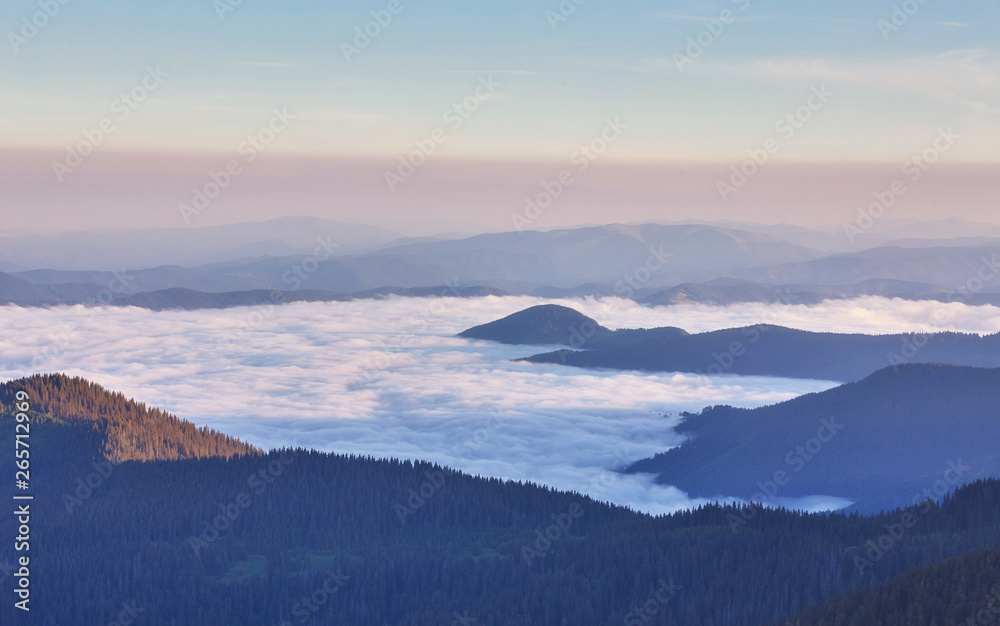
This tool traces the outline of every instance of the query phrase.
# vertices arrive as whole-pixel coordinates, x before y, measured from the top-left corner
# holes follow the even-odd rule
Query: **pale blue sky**
[[[169,75],[99,146],[100,154],[131,153],[232,155],[244,139],[267,123],[274,107],[284,107],[297,118],[269,149],[271,160],[283,156],[360,157],[391,161],[442,126],[446,108],[472,95],[480,79],[491,76],[500,86],[459,129],[452,129],[434,158],[564,163],[576,147],[598,135],[608,117],[625,119],[630,127],[604,158],[609,162],[688,163],[727,166],[776,135],[775,122],[804,103],[813,87],[824,86],[835,94],[774,156],[778,163],[900,163],[932,140],[937,129],[952,126],[963,138],[947,156],[954,163],[1000,162],[1000,7],[996,2],[928,0],[893,33],[880,29],[878,20],[891,21],[893,1],[851,0],[840,3],[742,0],[672,2],[587,0],[553,28],[545,12],[559,10],[559,1],[449,2],[438,0],[398,0],[402,8],[363,51],[348,62],[341,49],[389,0],[344,3],[244,1],[220,20],[214,0],[133,1],[69,0],[33,36],[21,40],[23,20],[41,11],[38,1],[14,0],[0,8],[0,30],[7,40],[0,53],[0,151],[38,153],[40,162],[51,162],[112,113],[114,100],[140,83],[150,66]],[[725,10],[734,17],[699,55],[678,72],[677,56]],[[73,174],[79,178],[96,167],[89,162]]]
[[[344,154],[393,154],[439,124],[444,108],[470,94],[479,76],[494,72],[502,93],[484,106],[447,149],[458,155],[543,157],[561,153],[612,113],[630,118],[641,131],[625,138],[617,156],[650,159],[710,159],[727,155],[758,139],[815,84],[825,83],[838,95],[804,141],[788,150],[803,159],[893,158],[893,145],[938,124],[960,124],[989,136],[964,147],[967,160],[995,160],[991,148],[1000,138],[999,7],[981,2],[928,2],[886,42],[876,23],[892,15],[892,2],[665,2],[588,0],[553,31],[544,12],[558,9],[558,2],[511,0],[502,3],[399,0],[402,9],[363,52],[347,63],[339,46],[388,2],[333,3],[244,1],[221,21],[211,0],[179,0],[168,3],[73,0],[16,53],[9,44],[2,52],[4,147],[47,148],[76,138],[76,133],[106,115],[111,99],[140,80],[148,63],[171,74],[163,86],[108,143],[117,148],[228,150],[234,139],[258,127],[275,104],[302,115],[280,150]],[[704,28],[701,19],[717,17],[728,8],[737,19],[681,74],[671,58]],[[39,10],[37,3],[17,0],[0,9],[3,32],[19,32],[20,19]]]

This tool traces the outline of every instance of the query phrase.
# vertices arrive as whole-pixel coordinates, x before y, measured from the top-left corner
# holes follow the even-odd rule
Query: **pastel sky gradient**
[[[0,31],[7,41],[0,53],[0,209],[11,231],[119,226],[182,226],[176,210],[195,184],[236,156],[240,143],[267,123],[274,108],[285,108],[297,118],[199,222],[201,226],[307,213],[425,233],[454,229],[503,230],[524,196],[569,165],[573,151],[599,134],[607,118],[624,120],[629,127],[538,227],[594,222],[701,217],[823,224],[843,222],[876,190],[892,180],[909,157],[930,146],[939,128],[951,128],[962,137],[895,217],[992,217],[992,180],[1000,160],[1000,7],[996,2],[928,0],[894,32],[880,31],[879,20],[891,21],[893,1],[853,0],[835,3],[747,0],[656,2],[641,0],[586,0],[554,28],[545,12],[560,10],[558,1],[510,0],[501,3],[398,0],[401,9],[364,50],[348,60],[341,49],[389,0],[342,3],[245,1],[221,17],[213,0],[67,2],[34,36],[21,40],[23,20],[40,11],[38,1],[14,0],[0,7]],[[114,111],[112,102],[141,82],[149,66],[169,75],[65,181],[58,182],[50,166]],[[782,145],[759,175],[729,203],[720,199],[714,183],[771,136]],[[449,139],[402,188],[390,193],[382,175],[437,128],[445,128]],[[782,138],[774,123],[800,106],[819,85],[835,94],[789,139]],[[480,79],[492,76],[499,86],[458,129],[441,117],[451,105],[472,95]],[[725,10],[734,16],[705,49],[679,72],[675,58]]]

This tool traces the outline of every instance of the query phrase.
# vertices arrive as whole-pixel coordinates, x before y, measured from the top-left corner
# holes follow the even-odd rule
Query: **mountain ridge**
[[[51,425],[65,424],[84,431],[102,461],[115,464],[127,461],[172,460],[213,457],[230,458],[234,456],[259,455],[262,451],[235,438],[204,427],[199,429],[193,424],[166,412],[129,399],[122,394],[109,392],[101,386],[79,377],[70,377],[63,374],[37,374],[22,379],[0,383],[0,417],[11,417],[15,412],[18,390],[28,394],[32,410]]]
[[[805,331],[768,324],[762,324],[693,334],[674,327],[648,329],[588,330],[596,322],[567,307],[562,307],[564,319],[577,319],[578,329],[571,324],[561,329],[558,341],[546,341],[544,345],[559,344],[567,348],[518,359],[529,363],[567,365],[576,367],[661,372],[681,372],[702,375],[739,374],[849,382],[863,378],[887,366],[911,362],[938,362],[981,367],[1000,367],[1000,333],[985,336],[951,332],[868,335]],[[518,344],[531,335],[533,320],[523,312],[464,331],[459,336]]]
[[[102,624],[123,605],[141,609],[143,622],[155,626],[177,623],[283,623],[291,615],[325,623],[436,625],[462,619],[489,619],[543,626],[642,623],[656,609],[648,623],[702,626],[726,622],[762,626],[858,590],[891,582],[902,574],[981,549],[1000,549],[1000,480],[964,485],[942,499],[876,516],[806,514],[719,503],[656,518],[598,502],[592,498],[514,481],[469,476],[432,464],[288,449],[257,455],[122,462],[109,469],[72,456],[76,451],[44,438],[32,440],[33,466],[32,539],[32,599],[72,596],[80,601],[33,603],[33,614],[46,623]],[[74,401],[58,378],[36,383],[32,392],[56,412],[50,419],[29,409],[33,425],[60,421],[60,405],[81,412],[124,401],[103,389],[92,404]],[[904,518],[913,520],[885,556],[859,574],[855,556]],[[16,516],[0,516],[0,535],[16,532]],[[0,604],[0,620],[14,620],[11,602]],[[0,495],[9,497],[14,485],[4,482]],[[5,383],[19,391],[26,380]],[[0,422],[11,423],[11,415],[0,412]]]
[[[947,474],[955,485],[955,471],[965,480],[1000,471],[1000,459],[993,443],[1000,436],[1000,368],[989,369],[937,364],[908,364],[881,369],[862,380],[753,410],[714,405],[697,414],[686,414],[676,430],[688,438],[682,445],[629,466],[628,472],[657,474],[659,482],[673,485],[696,497],[734,496],[747,499],[759,497],[801,497],[821,494],[857,501],[876,493],[885,507],[913,505],[913,493],[889,495],[885,491],[923,477],[940,478]]]

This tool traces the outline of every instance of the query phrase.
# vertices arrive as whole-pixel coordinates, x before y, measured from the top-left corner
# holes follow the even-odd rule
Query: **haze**
[[[0,179],[5,233],[124,227],[208,226],[300,215],[364,222],[410,235],[510,230],[512,215],[568,169],[573,180],[533,227],[544,228],[606,222],[610,206],[619,222],[665,219],[746,219],[816,226],[848,221],[916,157],[931,167],[889,211],[894,218],[960,217],[987,221],[993,216],[992,181],[1000,135],[996,5],[974,3],[927,4],[894,23],[892,6],[855,1],[828,7],[791,2],[652,2],[557,4],[518,0],[494,6],[425,1],[348,6],[295,2],[274,5],[186,0],[169,4],[95,2],[62,6],[43,28],[22,32],[36,5],[10,2],[0,10],[9,61],[0,65]],[[241,171],[192,223],[178,210],[234,159]],[[768,146],[767,158],[735,194],[720,193],[719,182],[732,183],[732,169]],[[946,151],[934,151],[941,131],[958,137]],[[399,185],[386,182],[391,173],[406,175]],[[419,161],[412,174],[401,163]]]

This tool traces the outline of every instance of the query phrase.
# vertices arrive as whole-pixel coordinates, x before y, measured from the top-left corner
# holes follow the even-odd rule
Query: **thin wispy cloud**
[[[719,16],[681,14],[661,13],[657,16],[663,19],[677,21],[695,21],[699,22],[717,19]]]
[[[300,111],[296,113],[297,119],[301,122],[332,122],[367,125],[376,123],[392,118],[389,115],[367,111],[335,108],[329,109],[316,109]]]
[[[271,68],[295,68],[304,66],[300,63],[270,61],[237,61],[231,63],[234,65],[238,65]]]
[[[540,73],[536,71],[509,69],[502,69],[498,70],[448,70],[447,73],[452,74],[470,74],[481,75],[498,74],[521,75],[536,75]]]
[[[759,15],[732,15],[727,18],[727,22],[752,22],[785,21],[833,22],[844,23],[872,22],[870,19],[852,18],[834,18],[814,16],[776,15],[771,16]],[[681,14],[673,13],[660,13],[657,17],[672,21],[685,21],[702,22],[720,19],[720,14],[710,15]]]
[[[132,83],[128,65],[109,69],[102,58],[178,59],[177,73],[162,95],[218,103],[217,93],[255,93],[300,111],[325,104],[363,108],[396,116],[375,134],[368,127],[346,130],[338,120],[293,133],[280,147],[282,154],[344,156],[394,154],[414,140],[413,116],[447,106],[469,79],[486,72],[515,81],[518,106],[494,108],[449,141],[448,156],[533,161],[558,159],[579,140],[580,125],[611,112],[627,114],[644,130],[627,135],[607,159],[673,161],[730,157],[729,139],[743,144],[769,106],[767,92],[751,81],[729,80],[730,72],[760,69],[741,66],[761,58],[831,61],[867,54],[849,70],[862,70],[868,61],[876,71],[900,50],[927,57],[951,46],[996,48],[987,25],[996,7],[973,3],[925,8],[909,17],[904,32],[887,45],[877,23],[893,19],[892,5],[857,4],[835,8],[819,3],[726,1],[719,3],[566,3],[543,6],[528,1],[509,3],[502,12],[488,2],[457,11],[444,5],[427,6],[411,18],[408,10],[388,21],[344,3],[317,3],[298,7],[293,16],[279,5],[257,6],[255,20],[226,24],[220,31],[178,36],[180,24],[201,23],[204,11],[193,4],[175,7],[177,18],[140,38],[124,36],[149,19],[142,10],[86,15],[60,25],[67,36],[92,38],[96,45],[77,49],[70,63],[41,65],[23,76],[9,75],[0,98],[4,116],[18,118],[17,128],[4,127],[8,145],[47,151],[66,145],[92,117]],[[854,114],[830,113],[809,144],[799,142],[780,157],[837,163],[888,157],[906,146],[906,133],[918,133],[941,114],[939,103],[953,104],[968,110],[946,111],[970,136],[963,159],[988,164],[996,160],[989,148],[1000,134],[993,118],[996,94],[977,92],[976,76],[948,78],[947,70],[931,69],[928,87],[902,90],[879,74],[865,84],[866,93],[843,106]],[[156,155],[180,149],[219,153],[230,150],[231,137],[255,121],[225,116],[182,114],[152,105],[121,127],[115,145]],[[663,75],[680,76],[673,57],[695,51],[684,70],[686,77],[711,74],[711,80],[663,81]],[[738,101],[740,111],[723,130],[717,108]],[[348,73],[360,78],[348,94],[331,82]],[[869,127],[884,119],[895,130],[892,137],[876,137]],[[256,25],[270,25],[266,39],[245,35]],[[57,208],[59,193],[45,188],[46,202]],[[341,46],[356,47],[363,56],[345,58]],[[301,209],[301,213],[323,210],[321,199]],[[898,97],[916,93],[921,97],[906,102]],[[717,21],[730,22],[721,32]]]
[[[164,105],[178,111],[210,111],[225,112],[245,114],[260,114],[260,107],[251,107],[249,102],[246,106],[238,106],[238,102],[233,102],[232,105],[227,105],[223,102],[216,104],[211,104],[212,101],[217,100],[223,101],[230,100],[240,101],[253,99],[255,96],[246,97],[240,96],[221,96],[204,101],[176,100],[165,97],[159,101]]]
[[[1000,55],[993,51],[984,49],[961,49],[936,54],[875,59],[836,57],[815,57],[761,58],[742,61],[708,61],[689,64],[683,70],[688,73],[726,75],[777,85],[795,85],[822,83],[863,89],[882,94],[908,94],[943,103],[956,105],[979,111],[1000,108]],[[648,58],[636,71],[678,73],[674,58]]]

